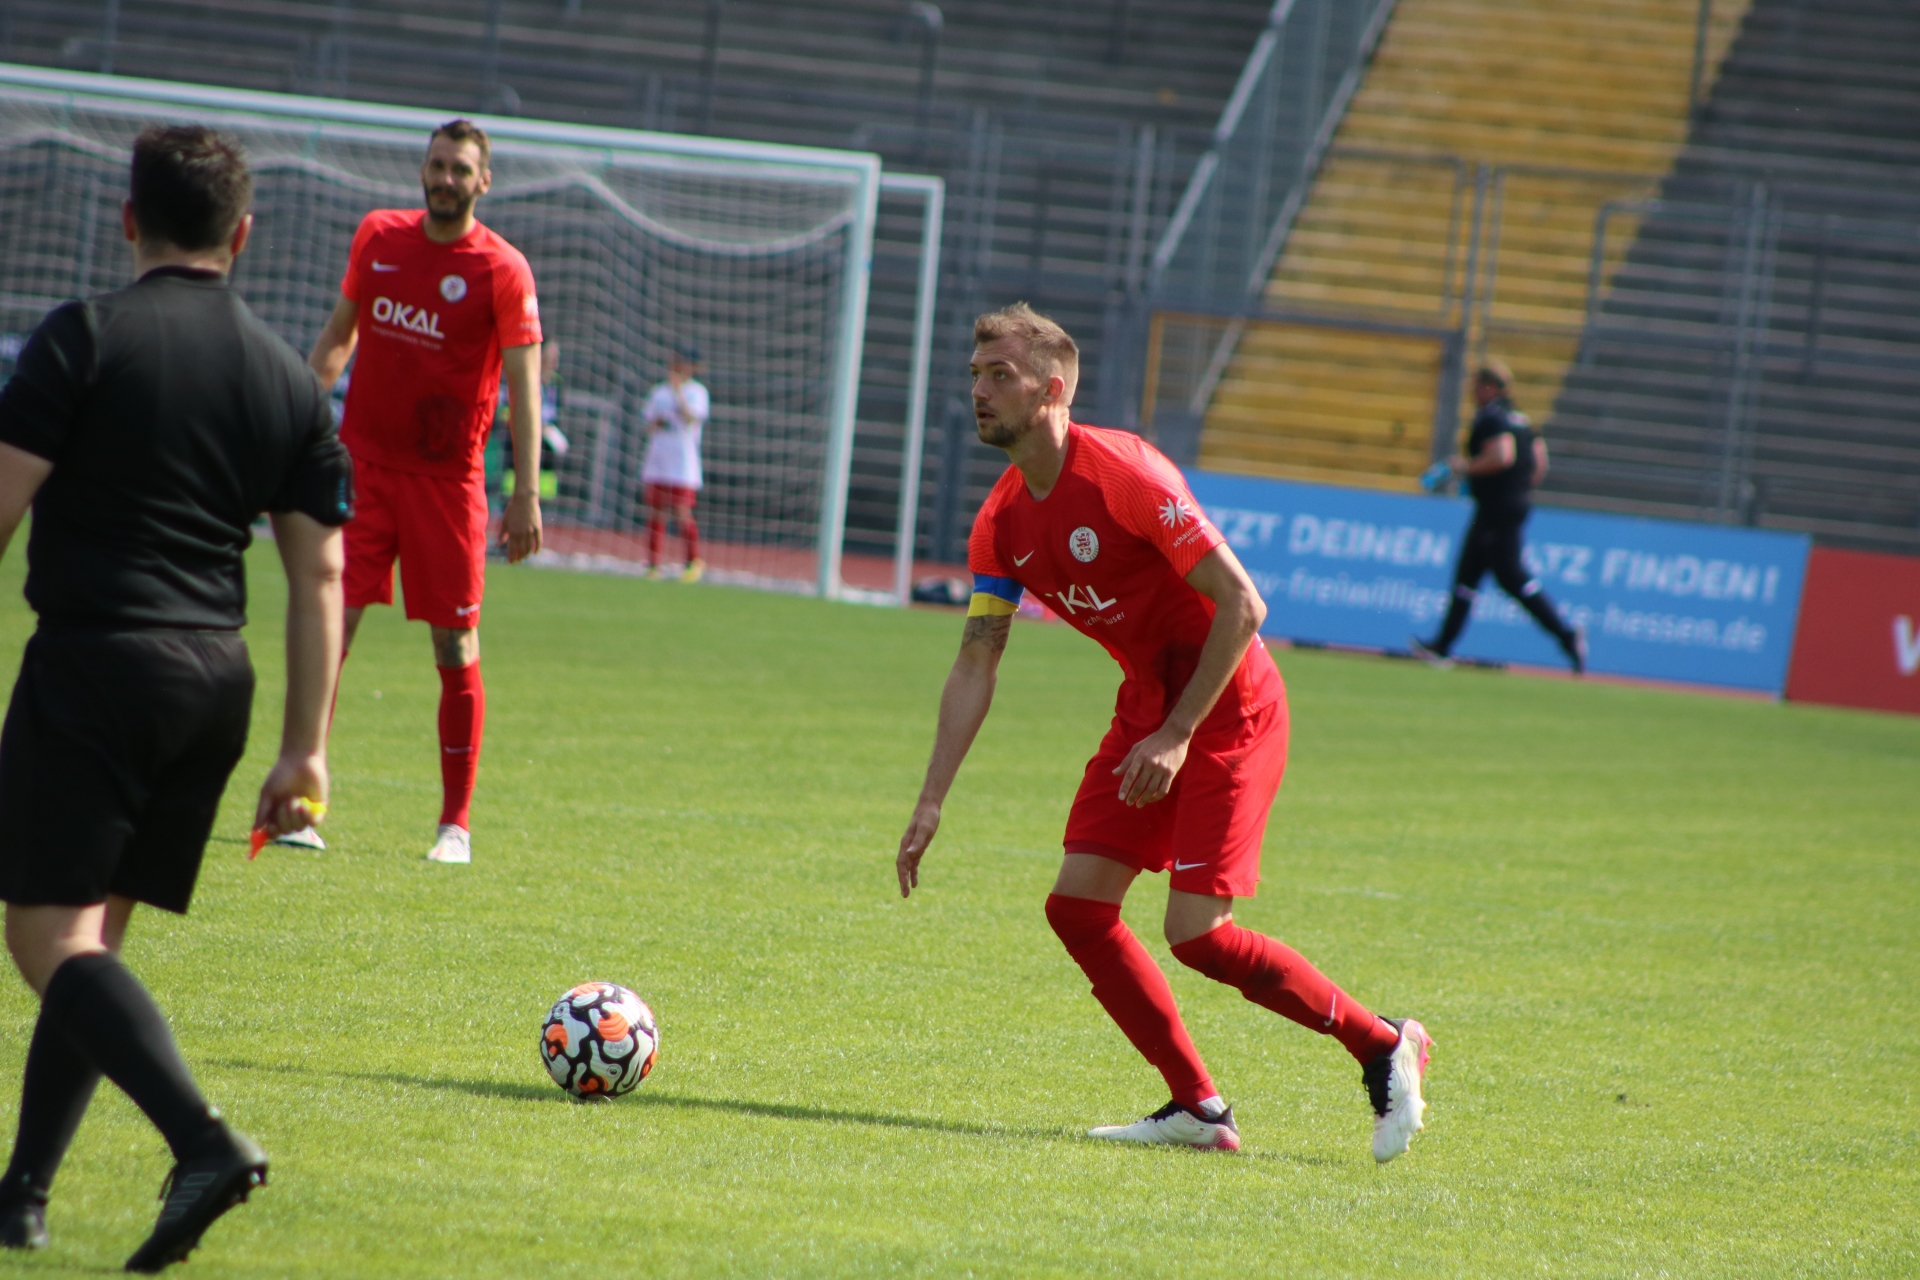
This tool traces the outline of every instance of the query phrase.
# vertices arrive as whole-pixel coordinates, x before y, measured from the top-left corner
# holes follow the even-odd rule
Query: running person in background
[[[710,411],[708,388],[694,378],[698,362],[698,350],[690,345],[676,351],[670,361],[667,379],[654,387],[646,404],[646,423],[652,432],[643,466],[644,499],[649,509],[649,575],[660,576],[668,516],[671,512],[686,543],[687,560],[679,580],[697,583],[705,570],[693,510],[703,482],[700,453],[702,431]]]
[[[939,826],[943,802],[991,704],[998,666],[1024,588],[1110,652],[1124,672],[1112,724],[1087,768],[1067,821],[1062,866],[1045,915],[1109,1015],[1165,1080],[1172,1100],[1137,1123],[1091,1129],[1092,1138],[1235,1150],[1238,1128],[1186,1031],[1160,967],[1121,919],[1121,903],[1138,873],[1171,870],[1163,931],[1176,959],[1261,1005],[1341,1043],[1359,1062],[1376,1116],[1372,1153],[1383,1162],[1403,1153],[1422,1122],[1421,1084],[1431,1041],[1418,1021],[1388,1022],[1356,1003],[1294,950],[1233,923],[1233,899],[1255,894],[1263,830],[1285,766],[1288,718],[1281,676],[1257,635],[1266,607],[1230,548],[1200,512],[1176,467],[1138,437],[1069,421],[1078,372],[1078,349],[1066,331],[1021,303],[976,320],[973,395],[979,438],[1006,451],[1011,462],[977,515],[968,547],[975,588],[960,650],[942,695],[936,740],[923,788],[899,847],[896,868],[903,897],[917,887],[920,864]]]
[[[1449,459],[1451,471],[1465,477],[1476,508],[1463,540],[1448,611],[1439,635],[1431,641],[1412,638],[1413,654],[1432,665],[1449,666],[1451,650],[1466,625],[1482,579],[1490,570],[1499,586],[1553,636],[1577,674],[1584,673],[1587,647],[1584,635],[1564,622],[1538,580],[1522,563],[1523,527],[1530,514],[1531,492],[1545,477],[1548,462],[1545,442],[1533,433],[1528,418],[1513,407],[1510,397],[1512,375],[1503,362],[1489,361],[1478,370],[1473,389],[1479,407],[1470,429],[1466,455]]]
[[[332,385],[358,350],[340,435],[355,460],[359,507],[346,535],[346,635],[349,648],[366,606],[392,603],[394,561],[399,559],[408,618],[428,622],[442,689],[438,713],[444,801],[430,861],[461,864],[471,861],[470,809],[481,746],[485,704],[477,629],[484,585],[488,514],[483,455],[504,370],[509,399],[515,485],[501,530],[510,562],[530,557],[541,549],[539,381],[541,330],[532,274],[523,255],[475,219],[472,207],[491,185],[488,137],[468,120],[454,120],[433,131],[421,173],[427,210],[377,210],[365,216],[354,238],[338,301],[308,360],[325,384]]]
[[[135,903],[186,913],[225,786],[246,745],[255,683],[245,642],[245,555],[255,517],[268,510],[287,579],[287,689],[281,749],[256,805],[255,827],[284,832],[311,823],[328,796],[324,728],[341,645],[341,533],[350,512],[352,474],[324,393],[301,361],[228,287],[227,277],[250,232],[251,178],[237,142],[200,126],[150,127],[134,143],[131,194],[122,215],[138,282],[117,292],[56,308],[37,329],[0,397],[0,552],[33,506],[26,598],[38,615],[0,737],[0,886],[8,950],[41,1006],[25,1059],[16,1142],[0,1185],[0,1246],[45,1248],[46,1210],[55,1175],[103,1074],[121,1088],[162,1132],[176,1161],[154,1231],[126,1263],[127,1271],[154,1272],[187,1256],[213,1221],[266,1181],[267,1157],[255,1142],[231,1129],[200,1093],[159,1008],[119,955]]]

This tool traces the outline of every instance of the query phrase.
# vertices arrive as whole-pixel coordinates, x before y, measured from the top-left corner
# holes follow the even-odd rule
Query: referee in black
[[[32,506],[26,599],[39,615],[0,734],[0,887],[8,951],[42,1004],[26,1059],[17,1139],[0,1188],[0,1245],[44,1248],[51,1181],[102,1074],[124,1090],[162,1132],[175,1159],[155,1229],[125,1266],[151,1273],[187,1256],[210,1224],[266,1180],[267,1160],[259,1145],[229,1127],[200,1094],[160,1010],[118,954],[135,903],[185,913],[224,787],[245,746],[255,679],[239,629],[245,622],[244,554],[256,515],[268,511],[288,580],[286,712],[280,754],[261,791],[255,822],[276,833],[305,827],[328,796],[323,731],[341,646],[341,533],[351,509],[351,463],[336,437],[327,399],[303,360],[247,309],[225,279],[251,228],[252,179],[237,143],[204,127],[149,128],[135,141],[124,221],[138,281],[125,289],[53,310],[29,341],[0,397],[0,553]]]
[[[1451,650],[1466,625],[1481,582],[1487,573],[1556,640],[1577,675],[1585,672],[1586,637],[1563,621],[1539,582],[1522,564],[1523,527],[1530,514],[1532,489],[1544,478],[1547,467],[1546,444],[1533,433],[1528,418],[1511,405],[1511,374],[1503,363],[1489,360],[1478,370],[1472,389],[1479,408],[1471,424],[1466,455],[1450,458],[1451,471],[1464,477],[1476,507],[1457,562],[1448,612],[1439,635],[1433,640],[1411,639],[1412,653],[1433,665],[1449,665]]]

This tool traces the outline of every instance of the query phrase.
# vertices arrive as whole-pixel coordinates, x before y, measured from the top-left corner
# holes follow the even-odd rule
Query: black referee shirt
[[[0,392],[0,440],[54,463],[33,504],[26,599],[42,618],[123,627],[237,629],[247,621],[243,555],[260,512],[302,512],[327,525],[340,526],[351,517],[351,466],[318,380],[297,353],[269,330],[215,272],[162,266],[124,290],[59,307],[47,316],[21,353],[13,377]]]
[[[1485,446],[1502,434],[1513,434],[1516,448],[1515,461],[1511,466],[1492,474],[1469,477],[1468,486],[1477,506],[1477,514],[1490,519],[1522,519],[1529,513],[1535,466],[1533,447],[1534,434],[1528,418],[1514,409],[1508,398],[1498,397],[1482,407],[1472,421],[1467,446],[1467,456],[1479,457]]]

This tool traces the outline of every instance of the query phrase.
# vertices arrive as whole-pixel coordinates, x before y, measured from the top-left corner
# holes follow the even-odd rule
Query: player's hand
[[[1189,737],[1176,730],[1164,727],[1134,745],[1113,773],[1121,776],[1119,799],[1130,806],[1141,807],[1166,798],[1176,775],[1184,763],[1188,751]]]
[[[316,825],[322,818],[313,808],[314,801],[324,806],[329,796],[329,781],[324,755],[282,757],[276,762],[262,786],[257,806],[254,827],[276,837]]]
[[[917,803],[912,817],[901,839],[896,861],[896,868],[902,898],[908,897],[918,883],[918,869],[922,858],[938,829],[941,815],[941,806],[934,801],[922,800]]]
[[[509,500],[501,532],[501,541],[506,545],[509,563],[516,563],[536,554],[541,550],[543,539],[543,526],[537,491],[525,486],[518,488]]]

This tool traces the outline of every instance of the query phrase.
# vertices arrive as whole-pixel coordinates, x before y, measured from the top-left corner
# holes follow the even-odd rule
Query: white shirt
[[[681,385],[679,398],[668,381],[657,384],[650,393],[644,414],[646,421],[664,423],[652,435],[643,464],[642,479],[644,483],[670,484],[698,490],[703,486],[700,453],[701,433],[710,409],[709,393],[703,384],[690,378]]]

